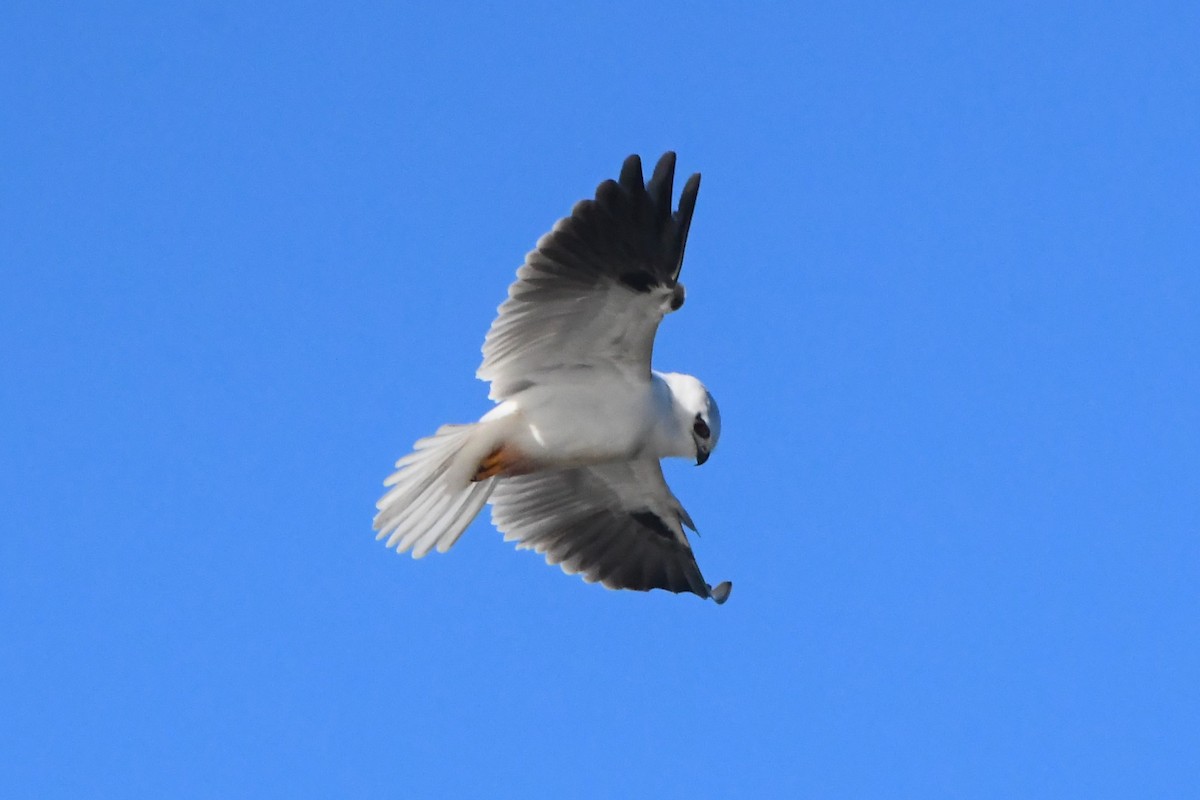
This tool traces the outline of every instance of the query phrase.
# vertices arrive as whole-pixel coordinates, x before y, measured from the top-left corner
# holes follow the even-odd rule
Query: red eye
[[[711,434],[709,427],[698,415],[693,426],[694,433],[699,437],[703,439],[708,439]]]

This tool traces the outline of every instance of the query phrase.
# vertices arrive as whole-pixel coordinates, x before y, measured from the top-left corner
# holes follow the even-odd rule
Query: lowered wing
[[[643,458],[638,460],[523,475],[498,481],[490,500],[494,525],[521,549],[532,549],[545,555],[548,564],[559,564],[567,574],[581,574],[586,582],[599,582],[611,589],[649,590],[657,588],[675,592],[689,592],[724,603],[732,586],[727,581],[713,588],[703,578],[682,526],[691,527],[691,520],[667,486],[657,459]]]

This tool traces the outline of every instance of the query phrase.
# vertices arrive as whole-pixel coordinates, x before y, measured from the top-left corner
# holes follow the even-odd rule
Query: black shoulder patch
[[[641,525],[657,535],[672,541],[676,540],[674,534],[664,521],[657,515],[649,510],[631,512],[631,517]]]
[[[621,274],[619,278],[622,283],[635,291],[643,293],[649,292],[653,288],[658,285],[659,282],[655,276],[649,272],[644,270],[638,270]]]

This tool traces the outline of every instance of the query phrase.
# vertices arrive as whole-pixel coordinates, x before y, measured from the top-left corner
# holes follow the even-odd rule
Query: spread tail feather
[[[396,462],[397,471],[384,482],[389,489],[377,503],[378,513],[373,521],[378,540],[387,537],[387,546],[401,553],[411,549],[414,558],[421,558],[433,548],[444,553],[455,543],[487,501],[495,484],[495,478],[473,482],[471,478],[480,461],[493,447],[486,424],[444,425],[433,436],[417,441],[413,452]]]

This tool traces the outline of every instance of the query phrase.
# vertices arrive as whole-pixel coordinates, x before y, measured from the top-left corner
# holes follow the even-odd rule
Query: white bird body
[[[480,422],[504,425],[504,437],[516,451],[528,458],[536,468],[543,469],[583,466],[630,459],[643,455],[657,458],[694,456],[690,429],[681,425],[672,393],[665,379],[656,372],[649,381],[635,379],[618,371],[609,371],[606,376],[589,372],[586,376],[570,373],[561,380],[530,387],[493,408]],[[637,424],[614,427],[597,422],[610,419],[631,420]],[[601,394],[596,389],[598,381],[606,387]]]
[[[619,182],[602,183],[594,201],[583,201],[530,252],[487,338],[479,378],[490,381],[496,405],[475,424],[442,426],[435,435],[419,441],[384,484],[390,488],[377,504],[376,528],[389,547],[421,557],[433,549],[444,552],[454,544],[485,503],[492,502],[494,523],[519,547],[535,549],[568,571],[613,588],[685,590],[723,603],[731,584],[711,587],[702,579],[683,528],[695,526],[666,484],[658,461],[669,456],[707,460],[720,435],[720,412],[708,391],[694,376],[650,370],[650,353],[659,320],[683,304],[684,292],[677,279],[700,178],[693,175],[682,193],[678,213],[670,213],[674,155],[668,153],[659,163],[649,184],[643,187],[640,161],[634,156],[626,161]]]

